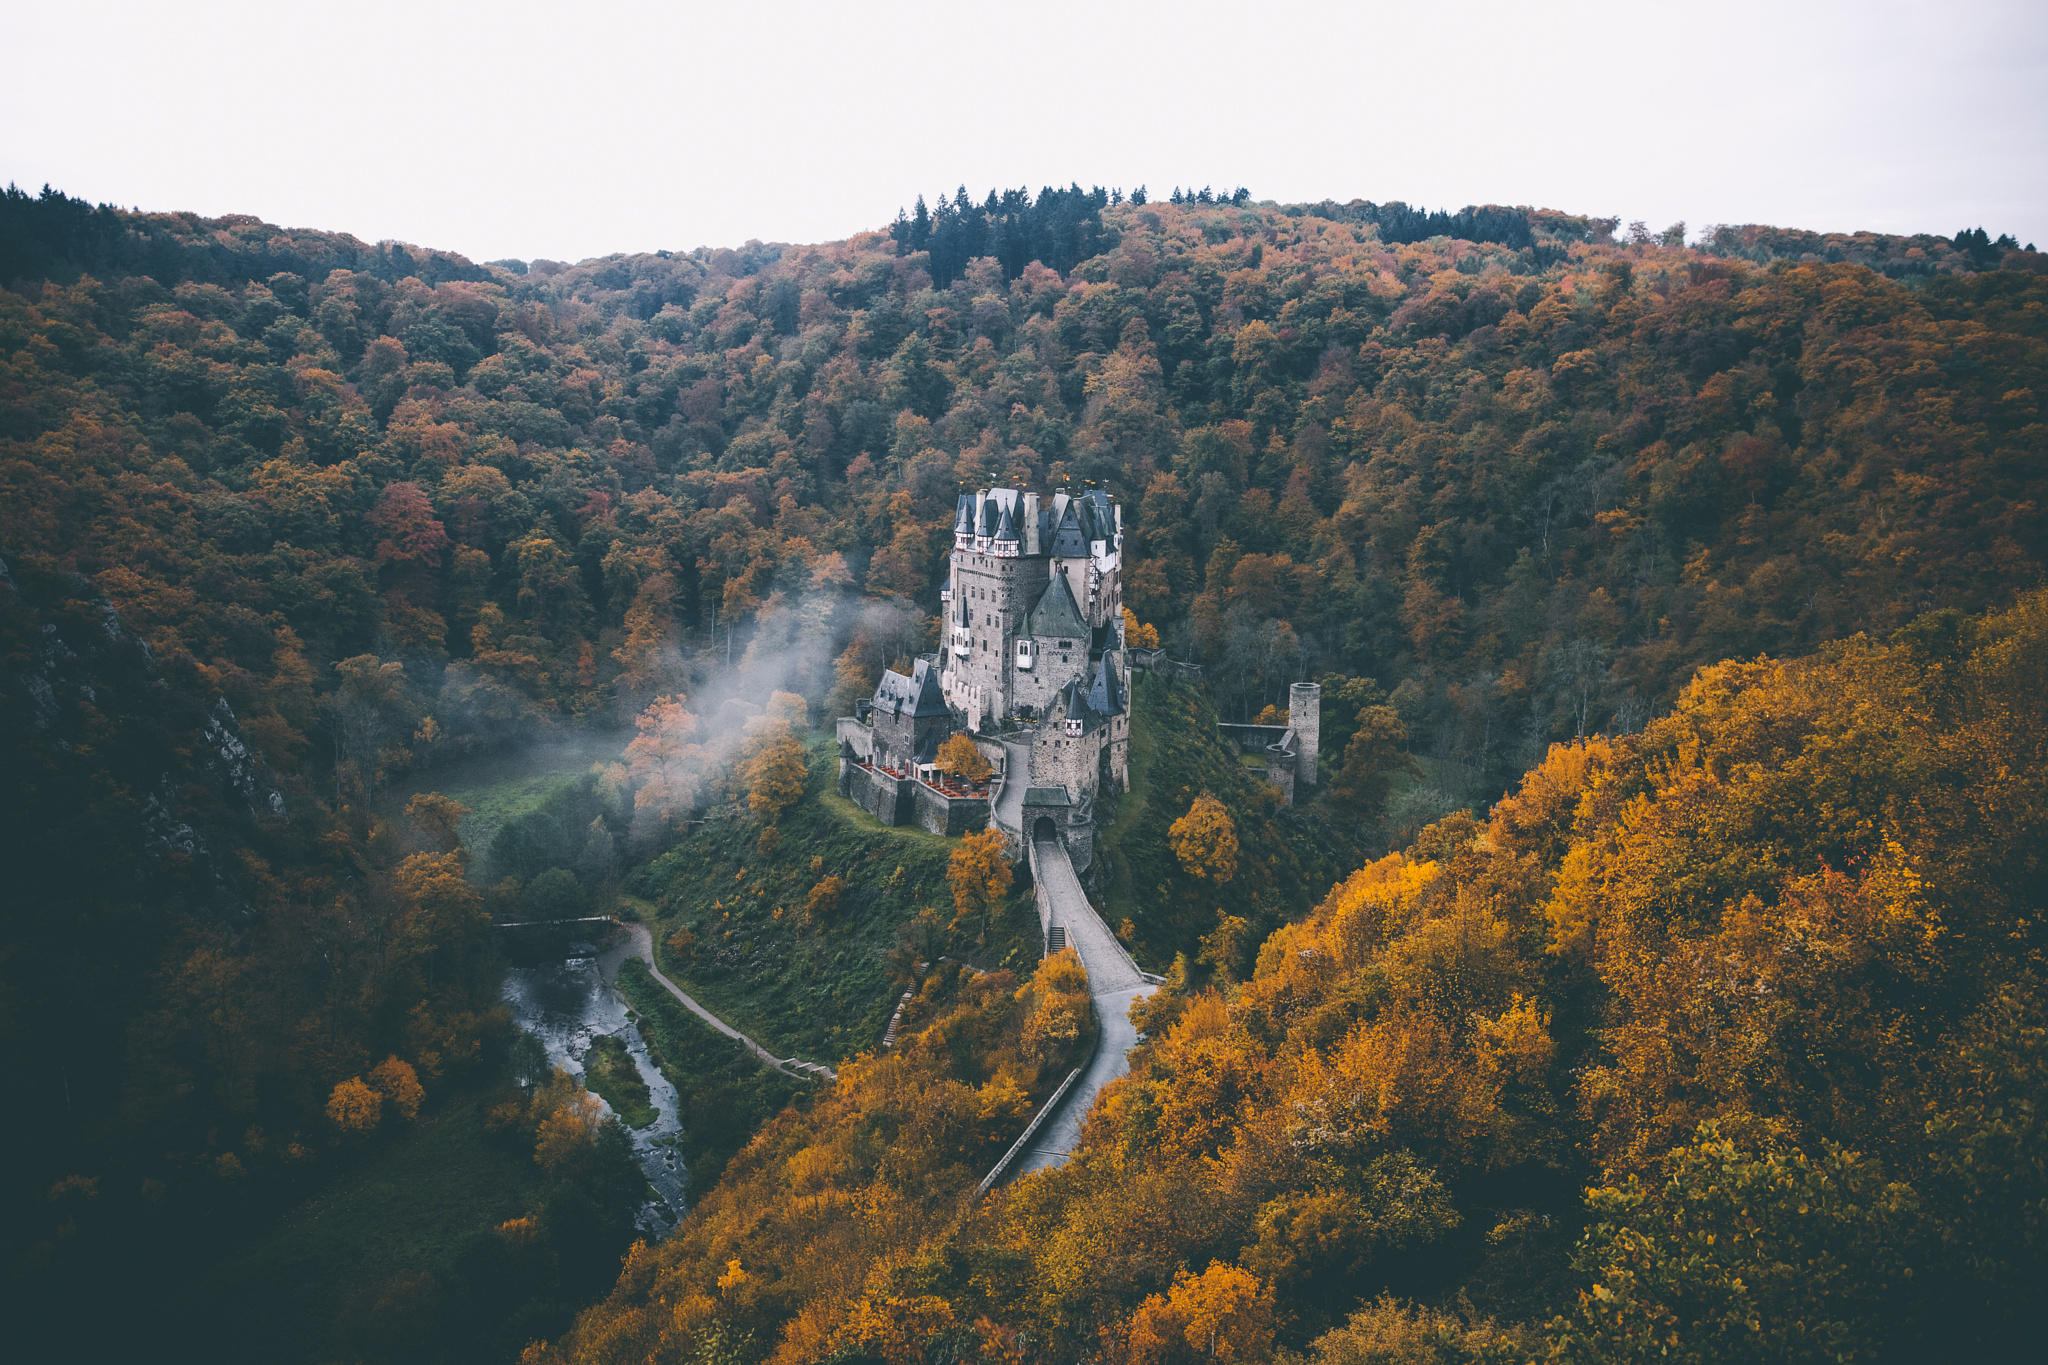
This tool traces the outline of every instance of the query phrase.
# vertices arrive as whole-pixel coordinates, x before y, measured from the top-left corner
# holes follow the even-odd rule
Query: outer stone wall
[[[1265,779],[1267,783],[1279,789],[1286,805],[1294,804],[1297,778],[1294,755],[1282,753],[1270,753],[1268,757]]]
[[[910,778],[895,778],[841,759],[839,792],[883,823],[894,826],[908,823],[914,812],[914,801],[908,788],[919,786]]]
[[[915,824],[938,836],[956,837],[988,826],[990,801],[985,797],[951,797],[909,777],[896,778],[841,758],[837,784],[838,792],[884,824],[898,826]]]
[[[836,735],[841,744],[863,760],[872,761],[874,736],[871,728],[853,717],[840,717],[837,722]]]
[[[1300,772],[1301,757],[1299,734],[1293,726],[1273,726],[1249,724],[1219,723],[1218,729],[1224,738],[1235,744],[1243,753],[1262,756],[1266,761],[1265,781],[1280,790],[1287,804],[1294,804]]]
[[[1283,725],[1263,725],[1220,722],[1217,729],[1223,736],[1238,746],[1243,753],[1262,754],[1272,745],[1284,743],[1291,727]]]
[[[985,798],[951,798],[922,783],[909,782],[916,823],[930,833],[948,837],[956,837],[987,827],[989,816],[989,801]]]

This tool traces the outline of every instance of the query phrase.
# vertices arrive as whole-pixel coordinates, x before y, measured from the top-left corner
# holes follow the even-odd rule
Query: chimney
[[[1035,557],[1040,554],[1039,533],[1039,495],[1035,491],[1023,493],[1024,525],[1024,540],[1023,555]]]

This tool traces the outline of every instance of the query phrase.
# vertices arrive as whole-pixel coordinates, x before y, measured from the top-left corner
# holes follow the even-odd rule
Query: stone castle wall
[[[985,797],[952,797],[910,777],[893,777],[842,758],[838,778],[838,792],[885,825],[900,826],[914,823],[931,833],[945,837],[955,837],[987,827],[989,820],[989,800]]]
[[[928,832],[945,837],[956,837],[988,827],[990,812],[988,799],[984,797],[968,798],[950,797],[920,782],[909,782],[916,823]]]
[[[1030,669],[1015,668],[1013,656],[1012,682],[1015,704],[1021,710],[1028,709],[1031,715],[1040,716],[1064,685],[1086,669],[1088,657],[1088,642],[1086,639],[1035,641],[1036,656]]]
[[[915,809],[909,788],[917,785],[909,778],[894,778],[841,757],[839,783],[840,794],[853,802],[882,823],[893,826],[905,824]]]

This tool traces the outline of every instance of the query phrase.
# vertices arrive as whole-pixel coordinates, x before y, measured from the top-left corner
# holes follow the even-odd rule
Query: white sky
[[[1401,199],[1431,208],[1520,203],[1665,223],[1761,222],[1826,230],[1954,231],[1967,224],[2048,245],[2048,0],[1548,2],[1268,3],[815,4],[485,3],[0,0],[0,38],[11,56],[0,89],[0,179],[143,208],[249,213],[274,222],[452,249],[476,258],[556,258],[760,240],[821,241],[885,224],[919,193],[1048,183],[1248,186],[1258,199]]]

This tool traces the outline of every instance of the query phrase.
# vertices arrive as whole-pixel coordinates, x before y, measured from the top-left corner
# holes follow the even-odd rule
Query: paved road
[[[994,813],[996,822],[1001,828],[1022,834],[1021,826],[1023,799],[1029,784],[1030,748],[1028,741],[1001,740],[1007,753],[1004,779],[995,804]]]
[[[1155,991],[1085,897],[1064,846],[1055,841],[1035,841],[1032,850],[1033,869],[1040,895],[1050,902],[1052,924],[1064,926],[1087,972],[1100,1031],[1098,1048],[1082,1075],[1034,1136],[1031,1149],[1019,1157],[1013,1175],[1061,1166],[1078,1150],[1083,1123],[1101,1089],[1128,1072],[1128,1054],[1138,1038],[1128,1014],[1132,1002]]]
[[[721,1034],[741,1042],[751,1053],[770,1066],[792,1068],[836,1080],[836,1071],[822,1064],[778,1057],[757,1042],[711,1012],[659,971],[654,958],[650,931],[638,922],[623,922],[622,926],[633,944],[633,954],[646,963],[651,977],[689,1010]]]

